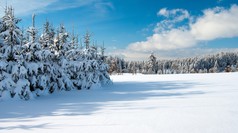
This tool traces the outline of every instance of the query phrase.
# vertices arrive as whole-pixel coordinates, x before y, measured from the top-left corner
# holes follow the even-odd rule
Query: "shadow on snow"
[[[186,82],[179,81],[177,82],[162,81],[158,82],[115,82],[113,86],[92,90],[71,91],[66,93],[62,92],[56,93],[48,96],[44,96],[40,97],[35,100],[25,101],[4,101],[0,102],[0,129],[12,130],[18,128],[24,129],[43,128],[49,126],[49,123],[37,125],[28,126],[20,125],[25,122],[35,121],[30,118],[35,118],[47,116],[69,116],[86,115],[90,115],[102,109],[107,106],[115,106],[114,103],[116,102],[123,103],[121,106],[128,109],[128,105],[124,102],[130,102],[137,101],[150,98],[159,98],[163,99],[170,98],[186,98],[193,95],[197,95],[204,94],[204,92],[200,90],[194,90],[192,86],[198,86],[198,83]],[[21,124],[9,127],[2,127],[1,124],[5,122],[17,122],[21,123]]]

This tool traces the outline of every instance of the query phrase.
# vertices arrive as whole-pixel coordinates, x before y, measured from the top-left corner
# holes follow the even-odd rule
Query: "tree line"
[[[153,53],[150,55],[147,61],[125,61],[124,59],[117,57],[108,56],[106,60],[106,61],[109,65],[109,73],[112,74],[132,73],[133,74],[137,73],[148,74],[174,74],[195,73],[210,73],[229,72],[233,72],[238,71],[238,52],[222,52],[220,53],[203,56],[190,58],[176,59],[164,60],[158,60]]]

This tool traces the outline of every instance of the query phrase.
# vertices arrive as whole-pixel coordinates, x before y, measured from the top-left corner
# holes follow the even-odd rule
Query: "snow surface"
[[[140,75],[142,74],[133,75],[129,74],[110,76],[114,82],[113,86],[90,90],[63,92],[56,93],[52,95],[44,96],[28,101],[20,100],[0,101],[0,133],[4,132],[11,133],[26,133],[30,132],[43,133],[49,132],[54,133],[72,132],[91,133],[233,133],[238,131],[238,89],[237,85],[238,73],[220,73],[218,74],[190,74],[168,75]]]

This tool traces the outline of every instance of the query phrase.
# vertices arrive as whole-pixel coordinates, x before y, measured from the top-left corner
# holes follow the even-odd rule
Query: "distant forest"
[[[161,60],[156,58],[154,54],[150,55],[147,61],[126,61],[122,58],[109,56],[106,58],[106,62],[109,66],[109,73],[112,74],[132,73],[133,74],[139,73],[146,74],[175,74],[196,73],[210,73],[229,72],[233,72],[238,71],[238,52],[220,52],[222,53],[212,54],[210,55],[197,57],[181,59]]]

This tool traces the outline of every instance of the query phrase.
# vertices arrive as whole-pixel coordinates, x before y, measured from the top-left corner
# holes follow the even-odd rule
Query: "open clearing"
[[[49,132],[54,133],[70,132],[89,133],[176,133],[233,133],[238,131],[238,73],[221,73],[217,74],[189,74],[167,75],[143,75],[139,74],[135,75],[128,74],[111,76],[115,85],[98,89],[55,93],[55,94],[47,96],[43,96],[30,101],[0,101],[0,132],[15,133],[28,133],[26,132],[43,133]]]

